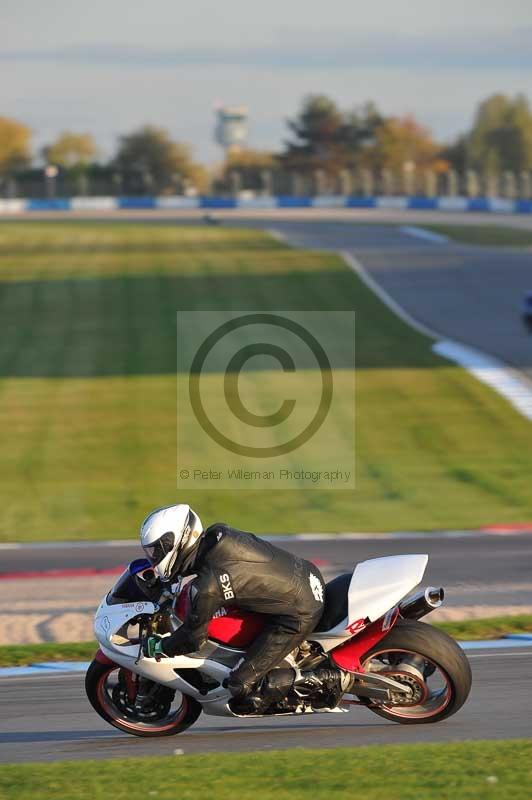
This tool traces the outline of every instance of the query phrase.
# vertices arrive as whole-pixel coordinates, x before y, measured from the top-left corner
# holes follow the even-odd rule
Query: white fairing
[[[340,622],[330,631],[314,633],[312,638],[318,640],[326,652],[330,650],[342,641],[351,637],[354,631],[353,624],[357,622],[361,623],[360,630],[364,628],[363,621],[368,620],[372,623],[398,604],[400,600],[413,590],[422,579],[428,560],[428,554],[414,554],[371,559],[357,564],[351,579],[348,592],[348,617]]]
[[[206,714],[228,716],[237,716],[227,707],[231,696],[230,691],[222,686],[222,682],[241,659],[242,650],[213,646],[210,642],[202,648],[202,652],[163,659],[159,662],[152,658],[139,658],[139,644],[132,644],[124,635],[129,621],[143,614],[150,615],[157,609],[151,602],[145,601],[109,605],[105,597],[95,614],[94,631],[103,653],[116,663],[125,667],[133,672],[191,696],[200,701]],[[198,670],[217,681],[220,685],[204,695],[196,688],[189,684],[176,674],[175,669],[187,669]],[[216,652],[216,658],[211,657]]]
[[[428,562],[428,554],[413,554],[378,558],[365,561],[357,564],[350,582],[348,600],[348,612],[349,624],[360,618],[367,618],[371,621],[377,620],[393,607],[421,581]]]

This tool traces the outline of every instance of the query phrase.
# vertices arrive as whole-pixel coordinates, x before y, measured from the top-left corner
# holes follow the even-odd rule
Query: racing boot
[[[261,679],[252,684],[245,684],[233,674],[223,683],[224,687],[229,688],[234,698],[234,708],[243,713],[255,714],[266,713],[272,707],[283,701],[294,684],[295,672],[292,668],[274,668]]]
[[[300,678],[296,682],[296,688],[305,693],[311,700],[313,708],[335,707],[344,693],[349,692],[354,682],[353,677],[348,673],[342,670],[327,668],[316,668],[318,669],[307,671],[303,671]]]
[[[263,698],[258,684],[249,684],[244,682],[232,674],[222,682],[222,686],[231,692],[232,698],[229,704],[232,710],[240,714],[255,714],[260,713]]]

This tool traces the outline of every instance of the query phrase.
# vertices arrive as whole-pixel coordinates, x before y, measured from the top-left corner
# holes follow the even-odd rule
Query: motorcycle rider
[[[143,654],[148,657],[170,657],[197,651],[206,641],[209,621],[220,607],[228,605],[267,615],[269,622],[248,649],[243,659],[231,673],[225,684],[236,701],[259,705],[260,701],[259,682],[314,630],[322,616],[324,600],[324,583],[320,572],[312,563],[291,554],[247,532],[241,531],[222,523],[216,523],[204,530],[197,514],[186,504],[178,504],[153,510],[143,522],[140,530],[141,544],[156,576],[170,586],[184,576],[195,575],[190,591],[190,607],[181,627],[170,635],[147,637],[143,643]]]

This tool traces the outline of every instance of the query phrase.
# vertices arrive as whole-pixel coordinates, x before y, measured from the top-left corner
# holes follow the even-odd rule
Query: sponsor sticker
[[[347,626],[346,630],[353,634],[358,633],[366,627],[365,619],[361,618],[353,622]]]
[[[222,592],[225,600],[234,599],[235,595],[230,581],[230,576],[226,573],[219,575],[219,579],[221,586]]]
[[[323,602],[324,599],[323,594],[323,587],[321,582],[319,578],[314,574],[310,572],[309,579],[310,585],[313,595],[317,602]]]

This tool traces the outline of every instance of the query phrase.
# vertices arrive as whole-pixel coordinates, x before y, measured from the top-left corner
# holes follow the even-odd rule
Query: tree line
[[[113,157],[102,162],[94,137],[89,133],[64,132],[40,151],[43,166],[34,167],[30,130],[23,122],[0,116],[0,178],[4,195],[10,184],[19,187],[42,178],[44,166],[58,167],[60,179],[67,180],[71,193],[87,194],[98,183],[112,187],[115,194],[180,194],[188,192],[225,191],[247,188],[264,190],[273,173],[287,177],[327,181],[355,171],[406,176],[428,171],[434,175],[474,170],[486,178],[504,173],[523,174],[532,170],[532,113],[528,99],[523,95],[494,94],[479,103],[469,130],[451,142],[437,142],[429,129],[411,116],[385,116],[373,102],[345,110],[326,95],[311,95],[305,98],[295,116],[287,121],[287,137],[278,153],[245,149],[228,151],[224,163],[210,170],[195,160],[188,144],[174,141],[164,128],[145,126],[121,137]]]

